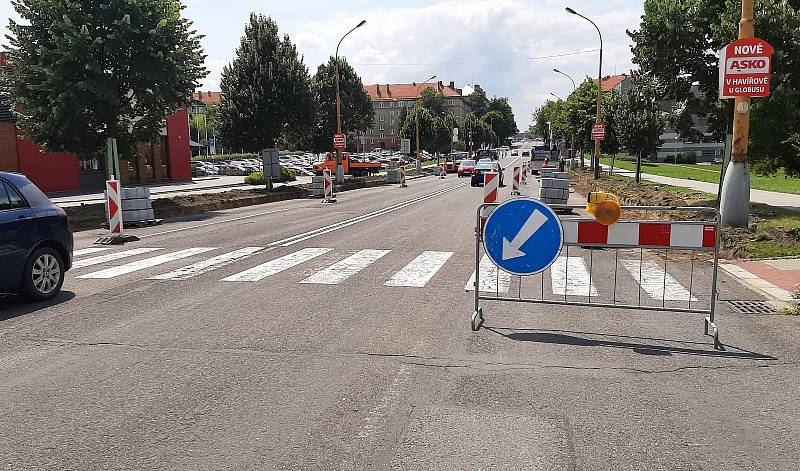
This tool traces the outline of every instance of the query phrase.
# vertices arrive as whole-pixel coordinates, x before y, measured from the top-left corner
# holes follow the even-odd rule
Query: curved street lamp
[[[578,16],[584,19],[593,25],[597,31],[600,39],[599,63],[598,84],[597,109],[596,123],[601,125],[602,121],[602,69],[603,47],[603,42],[602,35],[597,25],[593,21],[569,7],[565,7],[567,12]],[[594,178],[598,179],[600,175],[600,164],[601,142],[597,140],[595,141],[594,172]]]
[[[553,71],[566,77],[570,80],[573,85],[573,94],[576,90],[576,84],[572,77],[556,68],[554,68]],[[574,131],[571,136],[571,140],[570,149],[571,157],[574,157],[575,150],[575,146]],[[580,164],[582,169],[584,168],[583,155],[581,151],[581,155]]]
[[[563,101],[563,99],[557,95],[551,92],[550,91],[550,95],[561,101]]]
[[[361,22],[345,34],[339,41],[336,48],[335,56],[335,60],[336,104],[337,130],[339,134],[342,132],[341,123],[341,107],[340,86],[339,53],[339,48],[344,38],[357,29],[366,24],[366,20],[362,20]],[[337,161],[336,177],[337,183],[344,183],[344,171],[342,163],[342,153],[341,148],[337,148],[336,151],[337,156],[336,163]]]

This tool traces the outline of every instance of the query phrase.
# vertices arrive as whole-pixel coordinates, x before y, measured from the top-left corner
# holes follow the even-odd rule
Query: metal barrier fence
[[[487,301],[687,313],[705,315],[704,334],[714,337],[714,349],[723,349],[715,319],[720,228],[720,217],[717,209],[696,207],[622,206],[623,214],[633,211],[663,214],[673,216],[689,213],[709,216],[702,220],[643,219],[621,220],[612,226],[604,226],[593,219],[562,213],[585,208],[580,205],[549,205],[558,213],[564,236],[560,254],[554,263],[544,271],[535,275],[519,276],[502,271],[484,254],[482,221],[499,204],[483,204],[478,208],[475,231],[474,311],[471,320],[472,330],[478,331],[485,320],[481,301]],[[669,261],[689,266],[688,280],[676,280],[668,271]],[[600,293],[592,283],[597,280],[613,285],[611,293]],[[633,280],[638,286],[633,301],[624,295],[633,291]],[[546,273],[551,281],[552,293],[545,289]],[[699,281],[708,279],[710,284],[698,288]],[[629,274],[622,279],[620,270]],[[603,274],[599,279],[596,273],[599,269]],[[681,270],[681,276],[685,278],[685,270]],[[612,264],[614,273],[610,276]]]

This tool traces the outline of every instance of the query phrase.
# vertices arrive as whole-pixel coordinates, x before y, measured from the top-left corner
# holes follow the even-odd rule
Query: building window
[[[395,131],[396,130],[392,129],[391,128],[390,133],[393,137],[395,135]]]
[[[395,125],[395,121],[393,120],[391,120],[390,123],[391,126],[394,126]]]
[[[382,131],[380,134],[380,139],[384,139],[385,137],[385,135]]]
[[[384,121],[384,116],[382,115],[379,116],[379,121],[382,122]]]
[[[385,104],[384,102],[380,102],[379,104],[379,108],[385,108]]]
[[[390,111],[390,116],[394,116],[395,112],[394,111]]]
[[[380,127],[380,131],[384,131],[384,127],[382,124]]]

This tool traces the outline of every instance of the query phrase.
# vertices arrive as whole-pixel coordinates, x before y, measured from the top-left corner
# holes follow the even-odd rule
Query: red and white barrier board
[[[499,177],[499,173],[495,172],[488,172],[484,174],[484,203],[496,203],[498,199]]]
[[[120,181],[111,180],[106,181],[107,215],[107,219],[109,224],[109,228],[112,234],[122,234],[123,230],[122,204],[121,201],[121,185]]]
[[[593,220],[568,220],[561,220],[565,245],[635,247],[711,250],[715,249],[717,241],[716,227],[710,224],[686,222],[621,222],[608,226],[599,223]]]
[[[400,168],[399,166],[400,186],[402,188],[407,187],[406,182],[406,174],[405,167],[401,166]]]
[[[522,172],[520,166],[514,166],[513,169],[512,193],[512,195],[520,195],[520,184]]]
[[[333,199],[333,190],[332,177],[330,169],[323,169],[323,175],[324,197],[327,202]]]

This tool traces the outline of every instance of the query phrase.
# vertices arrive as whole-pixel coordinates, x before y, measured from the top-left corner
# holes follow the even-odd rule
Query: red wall
[[[167,154],[169,162],[170,176],[173,181],[188,180],[192,180],[190,143],[189,138],[188,110],[185,106],[184,108],[167,118]]]
[[[25,175],[44,192],[53,192],[78,189],[80,185],[79,180],[80,164],[76,155],[64,153],[43,153],[37,145],[28,140],[19,138],[17,144],[19,167],[19,172]]]

